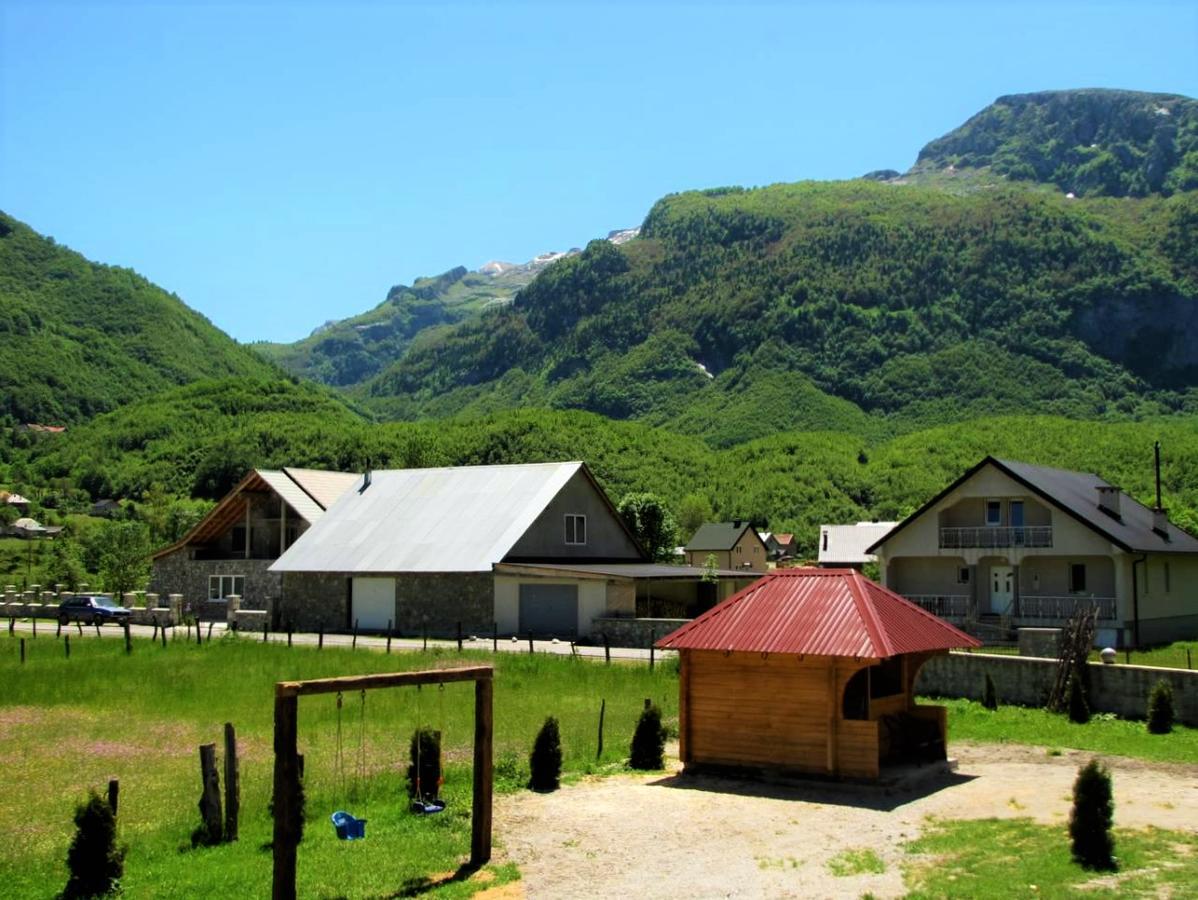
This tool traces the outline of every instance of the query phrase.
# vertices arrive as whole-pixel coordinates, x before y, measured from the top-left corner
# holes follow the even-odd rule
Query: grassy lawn
[[[1002,705],[995,711],[986,710],[979,702],[962,699],[949,700],[938,699],[924,701],[947,706],[949,743],[960,740],[997,743],[1007,742],[1061,748],[1070,748],[1158,761],[1198,763],[1198,729],[1175,725],[1173,732],[1165,735],[1150,734],[1143,722],[1118,719],[1108,714],[1096,714],[1089,723],[1082,725],[1070,722],[1067,716],[1050,713],[1042,709]]]
[[[910,899],[937,898],[1079,897],[1094,898],[1125,897],[1192,897],[1198,887],[1198,835],[1155,829],[1140,831],[1115,829],[1115,851],[1120,868],[1112,873],[1086,871],[1071,859],[1067,830],[1063,826],[1041,825],[1028,820],[984,820],[932,821],[920,837],[905,847],[916,858],[905,867],[904,876]]]
[[[499,790],[519,789],[527,778],[527,754],[545,715],[554,714],[560,722],[566,770],[576,773],[620,767],[645,698],[655,699],[667,720],[677,720],[677,677],[670,667],[595,664],[565,657],[475,654],[385,654],[269,645],[230,638],[200,647],[177,640],[162,648],[142,639],[127,657],[119,640],[72,640],[70,661],[64,658],[62,642],[46,635],[29,641],[29,662],[19,666],[15,639],[0,636],[0,762],[8,787],[0,796],[0,827],[7,839],[0,859],[0,895],[49,898],[63,887],[73,808],[91,786],[101,790],[111,776],[121,779],[119,833],[129,847],[124,884],[125,896],[268,896],[271,874],[269,801],[272,773],[273,683],[280,680],[487,662],[495,664],[495,778]],[[447,877],[468,856],[473,689],[469,683],[367,693],[363,717],[360,696],[345,696],[341,722],[344,777],[337,767],[337,716],[335,695],[300,700],[299,743],[306,762],[307,823],[297,873],[302,896],[390,896]],[[241,757],[242,799],[241,841],[211,849],[191,850],[189,835],[198,822],[198,744],[220,740],[225,720],[237,726]],[[419,721],[444,731],[447,812],[425,819],[408,814],[404,782],[409,737]],[[368,819],[367,841],[338,843],[327,817],[339,808]],[[600,699],[607,700],[604,754],[595,759]],[[480,887],[475,880],[447,884],[439,894],[465,896]],[[493,884],[519,877],[512,867],[492,868],[482,874]]]

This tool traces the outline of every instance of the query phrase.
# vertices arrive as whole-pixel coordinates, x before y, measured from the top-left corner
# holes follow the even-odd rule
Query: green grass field
[[[0,896],[51,897],[63,887],[73,808],[91,786],[102,790],[110,777],[120,778],[119,832],[130,847],[123,884],[126,896],[267,896],[271,877],[269,800],[272,774],[273,683],[278,680],[495,662],[495,778],[498,790],[519,789],[527,778],[527,753],[546,714],[560,719],[565,769],[574,774],[620,767],[645,697],[659,703],[667,720],[677,720],[677,677],[666,667],[595,664],[565,657],[474,654],[396,654],[293,647],[231,638],[200,647],[175,640],[163,648],[142,639],[127,657],[120,641],[77,639],[66,661],[62,642],[49,636],[28,640],[28,663],[20,668],[15,639],[0,637],[0,677],[5,687],[0,705],[0,765],[7,787],[0,795],[0,828],[8,839],[0,860]],[[298,878],[302,896],[392,896],[453,872],[468,855],[473,688],[469,683],[368,692],[363,717],[360,695],[345,696],[341,722],[343,770],[337,767],[337,716],[335,695],[300,699],[298,740],[306,761],[307,826],[300,849]],[[238,728],[242,779],[241,840],[218,848],[193,850],[188,836],[198,823],[199,743],[220,742],[226,720]],[[421,819],[408,813],[404,781],[410,735],[419,721],[444,731],[446,814]],[[367,841],[338,843],[328,817],[339,808],[368,819]],[[600,700],[607,700],[604,754],[595,759]],[[443,887],[445,896],[466,895],[479,887],[476,879]],[[518,876],[510,866],[484,872],[491,884]]]

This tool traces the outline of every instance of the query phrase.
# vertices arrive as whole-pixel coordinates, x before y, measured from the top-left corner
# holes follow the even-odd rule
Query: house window
[[[985,522],[987,526],[1000,526],[1002,521],[1001,512],[1002,505],[1000,500],[986,500],[986,517]]]
[[[1069,589],[1071,593],[1079,593],[1086,591],[1086,568],[1085,564],[1070,564],[1069,579]]]
[[[565,543],[568,545],[586,545],[586,519],[585,515],[577,514],[567,514],[565,517]]]
[[[244,597],[244,576],[234,575],[211,575],[209,579],[209,586],[208,599],[212,601],[220,601],[234,595]]]
[[[966,585],[970,583],[970,571],[969,567],[959,567],[957,574],[957,584]]]
[[[247,532],[244,525],[237,525],[232,528],[231,533],[231,549],[233,552],[244,553],[246,548],[246,540]]]

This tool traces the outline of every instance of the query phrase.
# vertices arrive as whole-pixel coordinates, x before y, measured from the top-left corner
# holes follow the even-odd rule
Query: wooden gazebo
[[[656,643],[659,648],[680,650],[680,756],[687,768],[708,766],[760,769],[876,780],[884,763],[945,759],[945,708],[915,705],[913,686],[920,667],[931,657],[954,648],[981,646],[973,638],[851,569],[791,568],[771,572]]]

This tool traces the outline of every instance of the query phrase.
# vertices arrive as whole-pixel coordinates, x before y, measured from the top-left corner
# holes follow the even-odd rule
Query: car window
[[[109,598],[105,597],[93,597],[93,602],[96,607],[108,608],[110,609],[117,608],[118,605]]]

